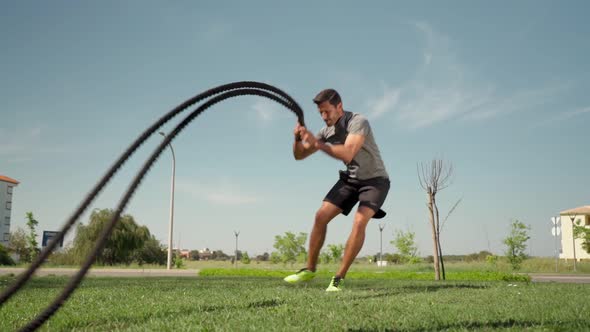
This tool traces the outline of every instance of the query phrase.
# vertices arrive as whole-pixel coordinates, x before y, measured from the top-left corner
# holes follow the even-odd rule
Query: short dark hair
[[[316,96],[313,100],[313,102],[317,105],[319,105],[324,102],[328,101],[331,105],[336,106],[342,101],[340,96],[338,92],[336,90],[332,89],[324,89],[316,95]]]

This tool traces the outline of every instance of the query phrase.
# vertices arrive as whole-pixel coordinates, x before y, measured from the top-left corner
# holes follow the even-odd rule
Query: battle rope
[[[166,115],[144,133],[124,154],[111,169],[89,196],[73,217],[74,222],[114,174],[136,149],[154,132],[162,125],[185,108],[209,96],[221,93],[221,91],[228,91],[210,100],[196,110],[177,126],[172,133],[168,135],[144,166],[122,199],[113,218],[107,228],[105,228],[93,251],[89,256],[79,272],[70,281],[60,296],[40,315],[22,330],[31,331],[42,325],[67,299],[76,288],[102,249],[108,237],[115,226],[121,214],[145,175],[162,152],[175,136],[199,114],[209,107],[225,99],[242,95],[256,95],[268,98],[275,101],[292,110],[297,116],[300,123],[304,124],[303,112],[296,102],[282,91],[266,84],[254,82],[238,82],[218,87],[210,90],[187,101]],[[20,288],[19,285],[2,294],[4,301]],[[36,268],[32,266],[29,276],[19,278],[24,283],[33,273]],[[62,237],[72,225],[66,225],[61,232]],[[280,95],[279,97],[264,90],[271,91]],[[239,88],[248,86],[255,89]],[[43,252],[52,251],[49,247]],[[59,241],[59,237],[54,242]],[[8,293],[12,290],[12,294]]]
[[[276,87],[264,83],[256,82],[244,81],[226,84],[213,88],[187,100],[169,112],[157,121],[136,139],[121,156],[111,167],[97,184],[93,188],[57,234],[40,253],[32,263],[27,270],[22,273],[17,277],[16,281],[12,284],[0,294],[0,307],[25,284],[56,247],[63,239],[65,235],[71,228],[106,185],[128,159],[150,136],[171,119],[190,106],[202,100],[223,92],[235,89],[246,88],[253,88],[270,91],[279,95],[288,101],[291,107],[297,115],[299,122],[304,126],[304,121],[303,112],[297,102],[284,92]]]

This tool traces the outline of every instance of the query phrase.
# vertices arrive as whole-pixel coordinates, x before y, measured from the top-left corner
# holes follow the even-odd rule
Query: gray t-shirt
[[[371,128],[367,119],[363,116],[359,114],[345,111],[343,116],[337,122],[334,126],[326,127],[322,128],[317,134],[317,138],[322,141],[331,144],[344,144],[348,134],[357,134],[365,136],[364,144],[350,163],[346,165],[348,169],[344,172],[352,179],[364,180],[377,177],[389,178],[383,162],[378,147],[375,142]]]

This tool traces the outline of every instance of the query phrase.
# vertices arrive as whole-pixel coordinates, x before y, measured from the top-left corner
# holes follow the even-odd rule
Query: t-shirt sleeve
[[[364,136],[368,135],[370,130],[370,126],[368,120],[364,117],[361,115],[357,114],[349,121],[348,128],[348,133],[351,134],[356,134]]]

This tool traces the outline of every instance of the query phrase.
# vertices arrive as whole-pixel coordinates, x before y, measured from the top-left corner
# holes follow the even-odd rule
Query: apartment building
[[[19,184],[19,182],[9,177],[0,174],[0,244],[7,246],[9,242],[11,221],[11,214],[14,188]]]

